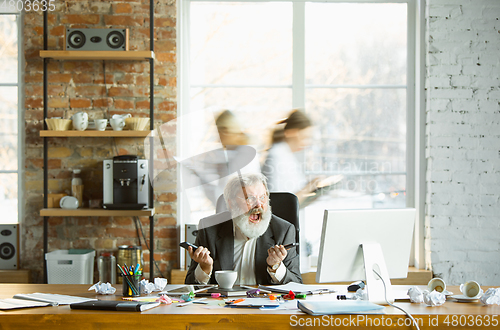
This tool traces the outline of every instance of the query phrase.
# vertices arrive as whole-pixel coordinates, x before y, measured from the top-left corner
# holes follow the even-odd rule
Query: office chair
[[[296,232],[296,242],[299,243],[299,204],[297,196],[295,194],[287,192],[270,192],[270,205],[272,209],[272,213],[277,216],[291,223],[295,226]],[[227,208],[223,194],[217,199],[216,208],[216,214],[227,210]],[[298,247],[296,250],[298,254],[300,249]]]

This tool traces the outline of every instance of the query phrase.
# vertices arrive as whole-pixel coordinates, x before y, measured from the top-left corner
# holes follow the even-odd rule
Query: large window
[[[204,128],[221,109],[228,109],[237,114],[263,159],[269,146],[270,136],[277,122],[295,108],[302,108],[312,120],[315,126],[314,144],[298,156],[307,176],[343,174],[344,180],[302,211],[302,237],[306,254],[317,255],[324,209],[397,208],[409,206],[406,193],[413,176],[407,163],[407,155],[414,152],[412,138],[408,137],[408,127],[413,124],[413,62],[411,37],[414,1],[380,1],[264,2],[254,1],[234,2],[182,1],[181,56],[181,82],[180,117],[196,112],[195,120],[185,120],[180,127],[179,149],[190,154],[202,152],[209,132]],[[183,222],[197,223],[202,216],[213,213],[213,206],[207,202],[201,187],[190,187],[181,192],[181,211]]]
[[[19,102],[20,80],[19,57],[20,53],[19,48],[19,37],[20,17],[19,13],[0,13],[0,123],[0,208],[2,212],[0,223],[18,223],[18,204],[19,182],[20,178],[19,171],[20,154],[19,149]]]

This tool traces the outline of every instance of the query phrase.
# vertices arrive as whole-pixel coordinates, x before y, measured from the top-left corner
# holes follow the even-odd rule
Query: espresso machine
[[[107,209],[121,209],[136,210],[148,207],[149,201],[149,182],[148,161],[144,159],[138,159],[138,157],[133,155],[125,155],[121,156],[117,156],[112,159],[103,160],[103,207]]]

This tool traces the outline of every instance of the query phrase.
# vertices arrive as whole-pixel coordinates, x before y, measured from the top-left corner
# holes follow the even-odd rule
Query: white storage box
[[[90,250],[72,249],[70,250],[57,250],[52,252],[46,253],[45,257],[47,264],[48,284],[93,284],[95,250]]]

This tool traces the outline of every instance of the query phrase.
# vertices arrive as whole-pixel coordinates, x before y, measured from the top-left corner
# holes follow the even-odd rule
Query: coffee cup
[[[237,278],[238,273],[236,271],[226,270],[215,271],[215,278],[220,288],[225,289],[231,289],[233,286]]]
[[[73,125],[73,128],[76,130],[83,131],[87,129],[88,125],[88,114],[84,112],[80,112],[76,113],[72,116],[71,117]]]
[[[95,123],[96,129],[100,131],[104,131],[106,129],[107,123],[107,119],[95,119]]]
[[[480,286],[476,281],[469,281],[465,283],[460,285],[460,290],[464,296],[468,297],[469,298],[474,298],[479,296],[482,295],[483,291]]]
[[[122,118],[124,119],[132,117],[132,115],[130,114],[125,114],[121,115],[117,114],[115,114],[111,116],[113,117],[111,118]]]
[[[110,123],[114,131],[122,131],[125,125],[125,118],[119,117],[115,117],[110,119]]]
[[[428,283],[428,289],[430,292],[434,291],[441,292],[441,293],[446,291],[446,283],[440,278],[432,278]]]

